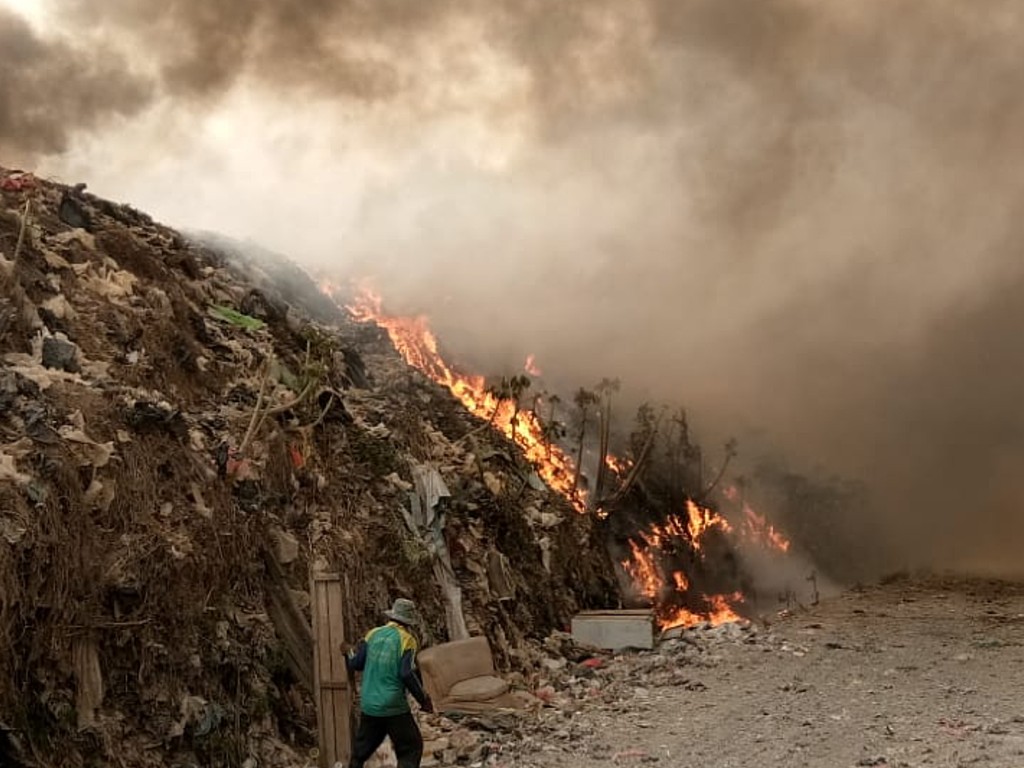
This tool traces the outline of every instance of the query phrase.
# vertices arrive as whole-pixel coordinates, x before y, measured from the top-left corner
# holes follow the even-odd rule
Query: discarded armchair
[[[490,647],[486,637],[478,636],[463,640],[437,645],[419,653],[418,662],[425,686],[439,712],[479,713],[487,711],[525,709],[530,703],[530,696],[510,691],[509,684],[497,675]]]

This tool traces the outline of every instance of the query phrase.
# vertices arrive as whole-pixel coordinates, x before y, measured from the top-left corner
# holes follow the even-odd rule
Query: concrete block
[[[608,611],[586,611],[576,615],[572,621],[571,634],[577,641],[604,649],[613,650],[625,648],[650,649],[654,648],[655,620],[653,613],[648,610],[610,610]]]

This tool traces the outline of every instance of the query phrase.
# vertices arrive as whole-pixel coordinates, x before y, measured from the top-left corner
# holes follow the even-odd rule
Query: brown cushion
[[[446,699],[453,702],[478,702],[489,701],[505,694],[509,689],[508,684],[502,679],[491,676],[482,676],[473,678],[456,683],[449,691]]]
[[[470,639],[442,644],[426,649],[419,654],[417,662],[422,672],[425,685],[429,694],[437,700],[445,699],[453,686],[462,681],[480,677],[493,677],[495,673],[493,660],[487,639],[481,635]]]

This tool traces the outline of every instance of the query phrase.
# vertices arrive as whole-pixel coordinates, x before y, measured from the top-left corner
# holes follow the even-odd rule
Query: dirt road
[[[597,762],[707,768],[733,766],[1024,766],[1024,585],[977,581],[931,579],[926,581],[899,581],[826,600],[810,611],[783,618],[764,630],[716,642],[693,662],[690,654],[660,660],[675,667],[670,685],[636,685],[625,701],[587,706],[569,719],[560,739],[538,740],[535,754],[521,754],[512,764],[549,767],[590,765]]]

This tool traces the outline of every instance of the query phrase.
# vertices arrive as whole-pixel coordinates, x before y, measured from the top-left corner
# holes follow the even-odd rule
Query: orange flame
[[[670,587],[660,564],[658,554],[671,540],[682,540],[694,552],[703,557],[704,537],[711,531],[734,537],[739,536],[742,541],[756,543],[781,552],[787,552],[790,542],[748,506],[744,506],[745,520],[738,531],[729,521],[715,511],[688,500],[686,504],[686,519],[671,515],[663,524],[655,524],[629,541],[630,556],[620,564],[636,584],[638,593],[654,606],[661,604],[666,592],[687,593],[690,589],[690,583],[685,573],[679,570],[672,573]],[[660,611],[658,618],[662,629],[694,625],[707,622],[714,626],[725,623],[744,620],[737,608],[745,601],[742,592],[723,595],[705,595],[701,598],[708,606],[706,610],[698,612],[685,608],[673,608]]]
[[[519,444],[548,486],[560,493],[580,512],[586,511],[586,495],[574,486],[575,464],[562,449],[547,438],[541,421],[533,411],[521,411],[517,404],[497,397],[487,390],[484,377],[464,375],[451,368],[440,354],[438,342],[424,316],[412,318],[384,314],[380,297],[364,287],[353,306],[346,307],[357,320],[374,323],[387,331],[392,342],[406,362],[449,390],[471,412],[490,423],[503,434]],[[643,597],[656,607],[663,602],[666,592],[689,592],[691,582],[682,571],[673,571],[669,587],[658,560],[658,552],[673,540],[685,541],[694,552],[701,553],[703,537],[712,529],[728,535],[735,534],[733,526],[719,514],[688,499],[685,520],[680,516],[670,516],[662,525],[655,525],[629,542],[631,556],[621,563]],[[706,623],[714,625],[743,620],[735,608],[745,600],[742,593],[703,596],[708,608],[700,613],[684,608],[673,608],[660,612],[659,623],[662,629]],[[788,551],[790,542],[744,502],[744,521],[740,536],[784,552]],[[608,468],[620,475],[629,473],[632,462],[609,455],[605,460]],[[531,354],[523,367],[534,377],[542,374]],[[338,296],[339,286],[324,280],[320,286],[324,294]],[[736,488],[729,488],[725,493],[730,500],[739,497]]]
[[[484,377],[461,374],[448,365],[440,353],[437,339],[430,329],[425,315],[413,318],[391,316],[383,313],[381,297],[364,288],[354,304],[346,308],[359,321],[372,322],[387,331],[392,342],[406,362],[449,390],[470,412],[492,424],[497,430],[520,445],[547,485],[564,496],[580,512],[586,511],[586,497],[582,490],[574,487],[575,465],[571,458],[547,437],[542,422],[533,411],[520,409],[517,403],[499,398],[487,390]]]
[[[693,548],[697,550],[701,549],[701,539],[706,532],[716,528],[725,533],[732,533],[732,527],[725,519],[712,510],[699,506],[691,500],[686,501],[688,520],[687,528]]]
[[[632,468],[633,464],[629,459],[621,459],[613,455],[609,454],[606,457],[605,462],[606,466],[615,473],[620,476],[628,474]]]
[[[739,592],[728,595],[713,595],[706,598],[710,609],[705,613],[696,613],[684,608],[675,609],[666,617],[662,621],[660,625],[663,631],[677,627],[684,627],[707,623],[713,626],[746,620],[732,606],[743,602],[743,595]]]
[[[628,559],[623,561],[622,565],[633,581],[639,593],[652,603],[658,602],[664,584],[652,550],[644,548],[634,541],[629,541],[632,554],[632,560]]]
[[[781,552],[788,552],[791,545],[789,540],[769,523],[764,516],[758,514],[748,505],[744,503],[743,508],[745,516],[745,531],[753,538]]]
[[[663,524],[655,524],[629,541],[630,556],[620,563],[636,585],[638,593],[654,606],[661,604],[667,592],[687,593],[691,586],[685,572],[676,571],[671,574],[671,586],[667,583],[657,555],[672,540],[687,542],[690,548],[697,553],[702,552],[702,539],[709,531],[716,530],[724,534],[732,534],[733,528],[721,515],[688,499],[686,520],[679,516],[669,516]],[[741,592],[730,595],[713,595],[703,597],[709,607],[704,613],[675,607],[659,612],[659,624],[662,629],[694,625],[707,622],[713,625],[743,620],[734,607],[744,601]]]
[[[785,536],[767,521],[766,517],[756,512],[745,500],[741,501],[740,491],[734,486],[729,486],[724,490],[723,495],[732,502],[741,502],[741,508],[744,516],[743,529],[743,535],[745,539],[784,553],[789,551],[791,543]]]

